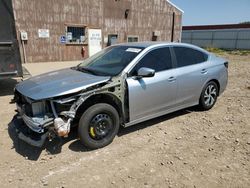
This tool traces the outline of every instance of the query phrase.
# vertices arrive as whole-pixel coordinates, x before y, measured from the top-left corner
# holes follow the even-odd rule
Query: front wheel
[[[117,110],[112,106],[108,104],[102,103],[98,104],[96,104],[87,109],[82,116],[79,123],[78,132],[81,142],[84,146],[90,149],[96,149],[104,147],[111,143],[117,134],[119,129],[119,116]]]
[[[203,110],[208,110],[212,108],[215,104],[217,100],[218,94],[218,87],[216,83],[212,81],[208,83],[207,83],[202,92],[200,98],[199,105],[202,109]]]

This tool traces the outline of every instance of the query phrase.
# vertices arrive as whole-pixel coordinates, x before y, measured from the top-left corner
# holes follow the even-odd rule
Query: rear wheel
[[[96,149],[104,147],[111,143],[118,132],[119,128],[119,116],[117,110],[112,106],[108,104],[101,103],[92,106],[88,109],[85,111],[80,120],[78,129],[78,133],[82,144],[86,147],[90,149]]]
[[[218,88],[217,84],[213,81],[212,81],[208,83],[207,83],[202,92],[200,97],[199,106],[204,110],[208,110],[212,108],[215,104],[217,100],[218,94]]]

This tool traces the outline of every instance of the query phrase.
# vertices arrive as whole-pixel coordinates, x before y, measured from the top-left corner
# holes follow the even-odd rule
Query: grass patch
[[[235,55],[239,55],[244,56],[250,55],[250,50],[232,50],[234,51],[230,51],[229,54]]]
[[[250,50],[232,50],[226,49],[214,48],[208,47],[210,48],[205,48],[206,50],[212,53],[219,54],[224,54],[226,53],[232,55],[236,55],[245,56],[250,55]]]
[[[217,48],[208,47],[204,49],[206,49],[206,50],[212,53],[221,54],[227,52],[223,49]]]

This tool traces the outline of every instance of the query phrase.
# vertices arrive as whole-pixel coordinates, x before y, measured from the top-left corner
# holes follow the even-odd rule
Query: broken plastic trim
[[[58,115],[55,109],[54,102],[52,101],[50,101],[51,108],[54,116],[56,118],[58,118]]]
[[[77,111],[80,107],[86,100],[92,96],[100,94],[112,94],[116,96],[119,100],[123,101],[123,97],[122,91],[125,89],[121,89],[122,85],[120,79],[114,79],[116,80],[109,81],[109,83],[101,86],[100,88],[100,85],[94,87],[88,88],[89,89],[84,91],[80,94],[78,93],[64,99],[52,100],[50,100],[51,108],[55,118],[54,121],[54,128],[58,136],[64,137],[68,135],[70,131],[71,123],[75,117],[77,112]],[[54,103],[63,104],[69,103],[74,101],[69,110],[70,111],[64,111],[59,114],[56,111]],[[62,116],[66,118],[64,119],[58,116]],[[123,104],[123,102],[120,103]]]
[[[65,98],[66,99],[53,100],[53,102],[55,102],[59,104],[64,104],[72,102],[77,100],[76,97],[78,96],[71,96],[73,97]]]

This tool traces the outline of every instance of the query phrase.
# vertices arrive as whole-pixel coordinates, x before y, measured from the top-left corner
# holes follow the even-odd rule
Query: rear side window
[[[174,47],[174,51],[176,56],[177,61],[177,65],[178,67],[182,67],[196,64],[201,63],[207,61],[208,57],[207,54],[204,53],[200,51],[194,49],[183,47]]]
[[[158,72],[170,69],[172,68],[172,62],[170,50],[168,47],[164,47],[166,48],[161,48],[150,51],[149,53],[145,55],[135,67],[132,72],[132,75],[135,75],[140,68],[144,67],[153,69],[157,72]]]

